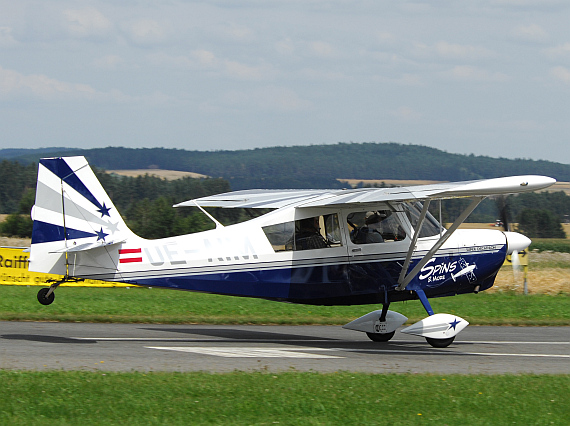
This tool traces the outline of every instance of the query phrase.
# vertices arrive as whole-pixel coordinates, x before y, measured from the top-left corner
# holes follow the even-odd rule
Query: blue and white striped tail
[[[117,260],[106,247],[124,242],[128,239],[138,238],[128,228],[83,156],[76,157],[48,158],[41,159],[39,163],[35,204],[32,211],[33,228],[29,270],[64,275],[74,275],[74,269],[110,272],[117,269]]]

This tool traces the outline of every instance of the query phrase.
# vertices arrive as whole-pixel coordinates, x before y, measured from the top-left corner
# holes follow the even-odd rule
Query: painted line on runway
[[[257,357],[276,358],[274,357],[287,358],[320,358],[325,359],[344,358],[346,357],[321,354],[313,354],[299,351],[326,351],[360,353],[384,353],[391,354],[424,355],[461,356],[493,356],[516,357],[529,357],[558,358],[569,359],[570,355],[562,354],[535,354],[513,353],[479,352],[459,352],[440,350],[424,350],[414,351],[382,349],[368,349],[324,348],[278,348],[256,347],[152,347],[148,346],[149,349],[167,350],[190,353],[226,357],[239,357],[244,358]]]
[[[500,356],[523,357],[535,357],[558,358],[570,358],[570,355],[562,354],[534,354],[512,353],[475,352],[458,352],[446,350],[438,350],[436,349],[428,351],[418,350],[420,351],[393,350],[385,349],[387,350],[375,349],[357,349],[335,348],[331,348],[331,350],[361,353],[378,353],[401,354],[412,354],[431,355],[462,356],[468,355],[475,356]]]
[[[224,338],[181,337],[150,337],[146,338],[142,337],[71,337],[71,339],[82,340],[109,341],[145,341],[184,342],[189,341],[212,342],[222,342],[226,341],[237,342],[243,341],[259,343],[320,343],[324,342],[361,343],[362,341],[334,339],[274,339],[246,339]],[[468,341],[458,340],[454,344],[502,344],[511,345],[515,344],[532,345],[570,345],[570,341],[557,342],[547,341]],[[389,344],[398,343],[413,343],[417,340],[391,340]],[[364,341],[370,343],[367,339]]]
[[[229,347],[220,348],[204,347],[147,347],[145,348],[153,349],[174,351],[230,358],[293,358],[316,359],[340,359],[346,357],[321,354],[316,354],[299,352],[299,348],[263,348],[249,347],[245,348]],[[329,351],[328,349],[316,348],[310,348],[309,351]]]

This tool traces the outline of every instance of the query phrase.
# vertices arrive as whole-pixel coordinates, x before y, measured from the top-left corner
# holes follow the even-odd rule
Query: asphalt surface
[[[346,371],[384,373],[398,372],[452,374],[541,373],[570,374],[570,327],[469,327],[459,334],[452,345],[444,349],[431,348],[423,338],[398,333],[389,343],[376,343],[369,340],[365,334],[343,329],[339,326],[283,326],[111,324],[25,322],[0,322],[0,369],[37,370],[138,371],[198,371],[225,372],[237,370],[248,371],[317,371],[321,372]]]

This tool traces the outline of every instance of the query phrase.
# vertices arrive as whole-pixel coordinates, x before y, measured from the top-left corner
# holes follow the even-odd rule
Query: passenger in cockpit
[[[301,219],[298,223],[299,228],[295,234],[295,250],[303,250],[323,248],[329,247],[327,242],[320,232],[319,217]]]

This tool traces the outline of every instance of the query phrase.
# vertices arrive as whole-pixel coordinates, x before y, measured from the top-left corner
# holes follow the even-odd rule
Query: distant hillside
[[[53,151],[49,155],[85,155],[93,166],[109,170],[124,169],[161,169],[193,172],[215,177],[222,177],[230,181],[232,189],[259,188],[335,188],[346,186],[336,179],[356,179],[360,180],[381,179],[451,181],[466,180],[524,174],[540,174],[553,177],[560,181],[570,181],[570,165],[544,161],[497,158],[482,156],[451,154],[437,149],[424,146],[389,143],[340,143],[332,145],[321,145],[265,148],[233,151],[192,151],[158,148],[146,148],[136,149],[111,147],[96,149]],[[35,152],[30,152],[14,158],[23,161],[36,161],[42,156]]]
[[[35,155],[42,156],[50,156],[54,153],[62,154],[67,151],[75,150],[75,149],[59,147],[52,147],[50,148],[26,149],[20,148],[16,148],[0,149],[0,159],[6,159],[8,160],[24,156],[31,156]]]

